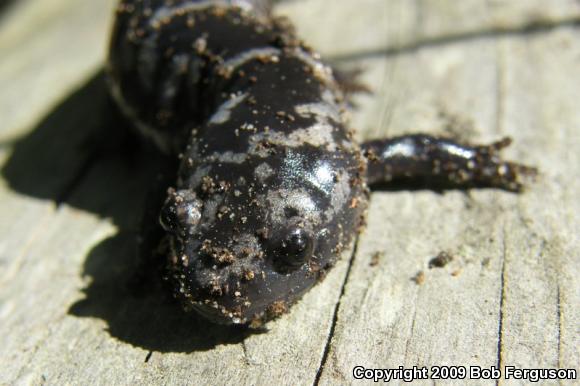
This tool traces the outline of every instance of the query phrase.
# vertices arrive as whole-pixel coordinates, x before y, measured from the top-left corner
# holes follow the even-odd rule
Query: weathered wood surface
[[[344,257],[328,278],[293,308],[290,314],[270,324],[268,333],[245,336],[236,331],[210,325],[192,315],[183,315],[155,289],[135,294],[130,285],[138,217],[155,170],[152,156],[118,150],[119,130],[109,124],[101,69],[113,3],[88,0],[19,0],[0,7],[0,271],[0,384],[350,384],[354,365],[382,368],[441,365],[577,368],[580,362],[580,152],[580,4],[575,1],[389,1],[377,0],[349,1],[297,0],[280,5],[280,11],[290,16],[310,42],[341,67],[362,66],[374,95],[358,96],[353,121],[361,139],[417,131],[448,134],[483,143],[510,134],[515,144],[505,152],[512,159],[538,166],[542,173],[523,195],[493,190],[451,191],[441,194],[428,191],[374,192],[367,228],[358,241],[356,251]],[[428,261],[443,250],[455,257],[446,267],[428,269]],[[469,382],[491,385],[496,381]]]

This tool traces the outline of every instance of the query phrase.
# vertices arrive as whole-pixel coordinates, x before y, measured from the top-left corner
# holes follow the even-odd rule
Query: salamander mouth
[[[276,318],[286,313],[289,307],[296,299],[290,302],[285,300],[274,301],[268,304],[264,304],[258,307],[243,310],[236,306],[233,311],[222,305],[218,305],[214,302],[209,303],[196,301],[189,304],[187,308],[197,313],[204,318],[214,323],[224,325],[232,325],[244,326],[250,328],[258,328],[268,321]]]
[[[231,313],[224,312],[218,308],[215,308],[207,304],[199,303],[193,303],[191,309],[206,319],[218,324],[227,325],[244,325],[248,323],[247,319],[235,316]]]

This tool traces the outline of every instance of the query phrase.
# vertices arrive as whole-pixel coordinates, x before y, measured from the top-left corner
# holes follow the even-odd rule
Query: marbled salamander
[[[165,151],[182,157],[175,188],[170,188],[159,219],[170,240],[168,268],[178,299],[204,316],[218,323],[256,325],[278,316],[325,275],[363,226],[369,185],[401,179],[435,179],[456,186],[492,186],[516,191],[520,189],[519,176],[533,170],[500,159],[497,152],[510,142],[506,140],[487,146],[464,146],[453,141],[419,134],[368,142],[360,145],[354,142],[345,118],[345,96],[332,71],[313,50],[298,39],[287,20],[272,17],[268,0],[120,0],[107,64],[111,90],[121,109],[141,131]]]

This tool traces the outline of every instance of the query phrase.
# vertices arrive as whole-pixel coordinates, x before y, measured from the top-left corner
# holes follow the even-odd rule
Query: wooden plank
[[[578,33],[569,21],[580,15],[577,1],[501,1],[424,2],[365,0],[358,2],[338,2],[330,8],[323,0],[303,0],[283,3],[280,10],[292,19],[309,42],[342,65],[366,67],[364,78],[376,94],[359,96],[353,121],[362,138],[418,131],[458,135],[474,141],[487,141],[510,134],[516,141],[508,156],[540,167],[543,176],[522,196],[490,190],[469,193],[385,192],[373,193],[368,228],[359,241],[354,261],[347,255],[325,280],[264,334],[246,336],[181,313],[158,287],[147,289],[128,284],[137,265],[133,259],[138,218],[154,176],[153,158],[141,153],[127,154],[94,141],[95,134],[110,138],[103,118],[104,88],[98,77],[72,96],[71,91],[93,76],[103,58],[112,0],[106,3],[72,0],[27,0],[16,4],[0,25],[0,52],[11,60],[0,62],[0,93],[2,181],[0,185],[0,333],[2,337],[0,383],[47,384],[207,384],[351,384],[354,365],[389,367],[441,364],[579,367],[579,268],[577,181],[569,177],[578,174],[578,80]],[[455,256],[446,267],[429,269],[428,261],[442,250]],[[516,31],[538,20],[549,26],[527,34]],[[377,266],[370,267],[375,252],[383,252]],[[423,270],[423,284],[410,280]],[[19,101],[27,96],[26,110]]]
[[[10,364],[2,373],[2,383],[77,383],[82,379],[95,379],[98,384],[123,383],[133,380],[144,383],[165,379],[171,383],[179,383],[196,375],[229,382],[236,373],[246,385],[284,377],[287,366],[267,367],[271,360],[290,364],[301,358],[303,370],[286,379],[288,383],[313,382],[322,356],[347,263],[341,262],[321,287],[324,293],[310,295],[296,307],[297,313],[276,323],[271,333],[249,337],[241,344],[233,332],[181,314],[178,306],[154,296],[136,298],[124,289],[134,263],[136,215],[142,211],[145,194],[153,178],[136,178],[135,165],[99,150],[99,160],[91,164],[79,187],[70,184],[70,178],[79,179],[90,154],[85,154],[95,143],[85,143],[103,123],[95,114],[102,113],[102,81],[97,79],[81,89],[78,95],[73,95],[38,125],[33,134],[16,142],[3,168],[3,174],[10,188],[38,198],[53,199],[65,203],[57,209],[51,202],[41,202],[40,206],[50,208],[46,219],[40,224],[32,200],[22,200],[24,208],[16,207],[17,214],[29,209],[31,214],[21,219],[24,229],[8,237],[5,259],[11,266],[0,290],[0,298],[4,302],[2,326],[4,331],[12,331],[0,354],[4,358],[10,358]],[[21,246],[18,236],[26,234],[31,224],[37,224],[28,248],[20,248],[18,264],[10,262],[15,253],[11,246]],[[24,132],[17,122],[10,122],[10,134]],[[57,99],[57,95],[48,92],[44,96],[47,106]],[[227,372],[214,365],[218,360],[231,365]],[[142,372],[134,373],[135,366],[144,362],[146,357],[148,361]],[[30,293],[43,289],[41,296],[30,297]],[[75,77],[72,73],[68,82],[69,89]],[[168,375],[164,370],[168,367],[175,369]],[[9,207],[15,200],[2,202]],[[159,318],[158,313],[170,316]],[[111,368],[121,369],[112,373]]]
[[[490,366],[496,363],[500,285],[498,257],[501,252],[501,223],[496,219],[517,197],[494,191],[476,191],[469,195],[459,192],[438,193],[423,191],[419,192],[373,193],[368,228],[359,241],[359,246],[340,306],[334,335],[321,379],[321,384],[352,383],[352,368],[357,365],[373,368],[390,368],[439,365],[471,365]],[[362,123],[373,136],[390,135],[416,131],[442,134],[448,130],[449,117],[459,117],[464,121],[476,122],[471,132],[465,130],[463,137],[481,141],[499,137],[500,133],[494,133],[496,118],[496,52],[493,40],[421,49],[415,53],[393,58],[394,64],[377,59],[373,65],[375,75],[389,65],[396,69],[391,87],[400,92],[386,94],[383,103],[395,105],[389,118],[379,123],[381,130],[377,129],[377,114]],[[427,264],[441,251],[448,251],[455,257],[453,262],[443,269],[428,269]],[[379,266],[371,267],[371,259],[376,252],[381,254]],[[419,285],[412,279],[424,271],[425,282]],[[490,262],[487,266],[481,263],[487,258]]]
[[[58,205],[63,201],[90,158],[93,151],[89,151],[89,138],[101,129],[105,92],[101,78],[88,85],[83,91],[73,94],[69,100],[42,120],[31,134],[1,149],[2,156],[0,162],[2,177],[0,196],[4,215],[0,218],[0,231],[3,236],[0,243],[0,262],[4,268],[0,276],[0,284],[16,279],[24,258],[25,251],[40,233],[44,231],[46,224],[55,213]]]
[[[112,11],[115,0],[98,1],[84,0],[75,1],[63,0],[20,0],[8,5],[10,18],[4,18],[0,24],[0,51],[3,57],[0,61],[0,113],[2,119],[0,125],[0,142],[5,142],[27,131],[31,130],[41,117],[49,113],[59,102],[76,88],[85,83],[102,64],[105,52]]]
[[[580,172],[580,157],[577,151],[580,142],[578,109],[573,101],[580,97],[580,72],[577,61],[580,50],[578,29],[565,27],[540,38],[524,41],[515,39],[503,41],[499,48],[504,70],[502,85],[505,91],[505,103],[502,125],[512,132],[522,132],[520,136],[530,154],[536,154],[538,164],[543,173],[539,184],[522,201],[510,220],[505,272],[504,310],[501,362],[522,366],[537,364],[553,367],[578,367],[580,355],[580,280],[580,247],[577,235],[580,209],[578,200],[580,185],[576,177]]]
[[[5,353],[13,356],[10,380],[48,380],[52,383],[77,383],[83,379],[94,378],[97,384],[148,383],[156,381],[178,384],[188,380],[211,379],[219,384],[226,384],[235,379],[242,384],[265,384],[271,379],[284,379],[287,384],[313,382],[320,362],[346,267],[346,258],[329,276],[317,291],[307,295],[288,317],[272,323],[268,333],[250,336],[241,343],[241,336],[234,330],[212,325],[192,315],[183,314],[177,304],[168,301],[158,292],[136,295],[127,289],[135,268],[136,214],[143,208],[144,190],[151,180],[151,175],[137,176],[133,165],[123,165],[116,156],[99,162],[78,189],[70,198],[69,203],[82,208],[100,208],[100,214],[109,216],[120,229],[118,234],[110,221],[79,215],[77,210],[61,209],[49,232],[28,252],[28,266],[21,269],[20,275],[27,278],[26,282],[19,281],[4,289],[3,294],[14,302],[21,302],[43,317],[27,318],[28,313],[17,313],[3,321],[3,327],[15,331]],[[39,286],[47,289],[41,296],[30,299],[29,293]],[[50,263],[36,264],[44,252],[53,258]],[[303,370],[287,374],[289,364]],[[281,365],[268,366],[273,361]],[[130,176],[133,183],[126,183]],[[217,363],[228,364],[224,368]]]
[[[368,79],[377,79],[385,68],[393,70],[391,87],[405,92],[383,94],[382,103],[396,105],[377,131],[375,118],[360,118],[360,124],[372,136],[413,131],[457,133],[456,124],[463,122],[463,137],[480,141],[511,135],[516,143],[506,153],[519,161],[540,166],[542,178],[521,196],[495,191],[450,192],[443,195],[427,192],[373,193],[368,228],[362,236],[339,308],[335,329],[320,384],[352,383],[352,367],[385,368],[443,365],[515,366],[522,368],[579,368],[578,308],[578,241],[574,234],[577,216],[563,213],[577,213],[577,199],[568,190],[578,193],[577,186],[565,177],[577,174],[579,164],[576,153],[578,115],[570,105],[578,96],[578,70],[572,58],[577,56],[577,31],[565,25],[542,34],[499,34],[494,38],[450,42],[445,45],[426,45],[390,59],[362,62],[373,69]],[[417,27],[427,38],[452,31],[428,32],[458,24],[446,22],[451,15],[460,20],[468,20],[467,3],[457,6],[446,3],[454,12],[438,8],[443,2],[425,2],[416,13],[425,16]],[[441,251],[449,251],[455,259],[443,269],[428,269],[428,262]],[[495,19],[499,10],[492,7],[478,11],[478,18]],[[535,16],[549,18],[566,6],[563,2]],[[378,252],[382,255],[378,266],[370,267],[373,256]],[[512,9],[514,16],[509,22],[521,22],[521,14]],[[558,197],[558,205],[546,204],[546,197]],[[538,5],[528,1],[527,7],[539,11]],[[575,218],[572,223],[561,222],[563,218]],[[382,108],[374,105],[372,117]],[[578,8],[569,4],[569,10]]]
[[[106,4],[89,1],[72,2],[61,0],[38,1],[26,0],[5,5],[0,25],[0,50],[3,58],[0,62],[0,162],[3,177],[0,193],[3,215],[0,221],[0,262],[2,266],[0,285],[18,278],[27,250],[43,231],[55,212],[55,203],[50,200],[61,196],[82,168],[87,151],[80,146],[90,135],[90,120],[97,118],[89,113],[96,111],[90,102],[103,96],[93,86],[85,87],[85,94],[70,98],[72,103],[60,103],[62,98],[70,95],[93,74],[103,61],[106,40],[102,37],[107,34],[113,1]],[[34,133],[21,142],[17,139],[34,129]]]

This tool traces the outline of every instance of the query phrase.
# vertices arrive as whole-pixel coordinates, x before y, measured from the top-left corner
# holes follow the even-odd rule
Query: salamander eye
[[[308,231],[301,227],[295,226],[287,230],[280,243],[277,253],[276,260],[281,271],[291,271],[295,270],[301,266],[311,258],[314,248],[314,240]]]
[[[171,191],[161,211],[159,221],[163,228],[168,232],[176,232],[180,230],[191,232],[199,224],[201,217],[201,201],[192,196],[190,192],[184,190],[176,192]]]
[[[172,202],[167,201],[163,206],[160,213],[159,221],[163,228],[168,232],[175,231],[177,228],[178,220],[177,218],[176,207]]]

